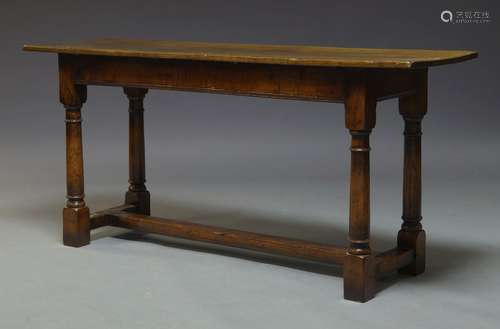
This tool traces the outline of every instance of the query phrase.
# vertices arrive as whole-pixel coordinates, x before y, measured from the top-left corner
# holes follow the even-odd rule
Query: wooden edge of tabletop
[[[189,46],[183,51],[178,50],[144,49],[130,49],[99,46],[71,44],[27,44],[22,47],[24,51],[44,52],[61,54],[140,58],[188,60],[222,62],[268,64],[312,66],[361,68],[385,68],[416,69],[461,62],[478,57],[478,53],[474,51],[462,50],[428,50],[396,49],[341,48],[306,46],[282,46],[266,45],[205,43],[177,42],[177,44],[195,45],[205,45],[209,51],[197,50],[199,51],[189,50]],[[326,56],[322,53],[316,57],[312,55],[301,57],[292,52],[288,53],[283,50],[294,48],[301,49],[307,49],[351,51],[356,55],[351,58],[347,56]],[[253,54],[233,52],[211,52],[210,46],[217,47],[232,47],[236,50],[239,46],[244,50],[253,46],[272,50]],[[393,55],[385,57],[379,54],[372,59],[368,51],[379,52],[402,51],[410,54],[397,58]],[[426,52],[430,54],[435,54],[435,56],[418,56],[418,52],[422,54]],[[273,55],[272,49],[279,49],[283,48]],[[412,56],[411,51],[417,52]]]

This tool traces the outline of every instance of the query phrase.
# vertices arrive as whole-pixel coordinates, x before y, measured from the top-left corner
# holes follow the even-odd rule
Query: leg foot
[[[63,208],[63,242],[65,246],[79,247],[84,246],[90,243],[90,217],[89,210],[86,206],[81,208]]]
[[[426,236],[424,230],[416,231],[410,231],[400,230],[398,234],[398,248],[406,250],[411,249],[415,250],[415,257],[414,261],[410,264],[398,270],[402,274],[415,275],[422,274],[425,270],[425,250]]]
[[[375,294],[375,266],[374,257],[371,255],[354,255],[348,253],[345,259],[344,266],[344,271],[343,275],[344,279],[344,298],[348,300],[359,302],[365,302],[373,298]]]
[[[136,208],[135,212],[140,213],[146,215],[150,215],[150,195],[149,191],[145,190],[147,191],[127,191],[125,195],[125,203],[128,204],[132,204],[136,206]]]

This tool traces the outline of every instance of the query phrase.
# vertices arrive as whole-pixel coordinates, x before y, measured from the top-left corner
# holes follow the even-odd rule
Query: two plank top
[[[380,68],[399,68],[406,69],[417,68],[454,63],[463,61],[477,57],[477,52],[462,50],[382,49],[306,46],[220,43],[173,41],[153,41],[112,38],[106,38],[76,43],[47,44],[35,45],[25,45],[22,50],[64,54],[110,56],[140,58],[169,59],[247,63],[294,65],[333,67]]]

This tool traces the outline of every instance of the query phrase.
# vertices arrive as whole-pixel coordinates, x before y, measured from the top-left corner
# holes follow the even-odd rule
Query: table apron
[[[420,70],[396,69],[364,69],[268,64],[236,63],[180,60],[167,60],[103,56],[61,55],[63,62],[68,63],[74,68],[73,83],[85,85],[105,85],[202,92],[275,98],[330,102],[344,102],[349,83],[360,78],[368,79],[378,101],[413,93],[415,89],[415,77]]]

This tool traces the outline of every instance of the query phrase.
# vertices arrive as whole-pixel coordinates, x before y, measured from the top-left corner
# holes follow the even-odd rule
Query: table
[[[277,254],[343,266],[344,298],[353,301],[364,302],[375,296],[377,276],[393,271],[416,276],[425,270],[425,234],[421,222],[421,121],[427,110],[427,85],[428,67],[459,62],[474,58],[478,53],[471,51],[346,48],[324,47],[135,40],[107,38],[76,43],[25,45],[23,50],[58,53],[60,101],[65,106],[67,173],[67,195],[66,206],[63,210],[63,241],[66,246],[80,247],[89,244],[91,230],[104,226],[114,226],[151,233]],[[345,125],[351,136],[351,161],[348,247],[318,243],[155,217],[150,215],[150,194],[145,185],[145,160],[143,99],[150,88],[330,102],[345,103]],[[122,87],[129,101],[129,187],[123,205],[91,214],[84,200],[84,186],[81,111],[82,105],[86,100],[86,85],[106,85]],[[402,226],[398,233],[396,246],[389,251],[375,252],[370,248],[370,198],[369,139],[376,120],[376,106],[378,101],[398,97],[399,111],[404,121],[404,152]]]

